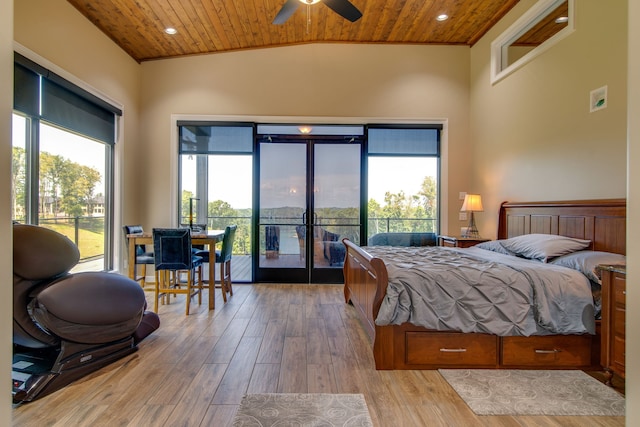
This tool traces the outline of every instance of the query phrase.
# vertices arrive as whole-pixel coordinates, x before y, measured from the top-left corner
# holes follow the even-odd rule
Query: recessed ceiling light
[[[171,27],[168,27],[164,30],[166,34],[173,35],[177,33],[177,30],[175,28]]]
[[[444,21],[448,19],[450,17],[446,14],[441,14],[436,17],[437,22],[438,21]]]
[[[559,24],[561,23],[565,23],[568,22],[569,18],[565,16],[560,16],[562,17],[559,17],[554,21]]]

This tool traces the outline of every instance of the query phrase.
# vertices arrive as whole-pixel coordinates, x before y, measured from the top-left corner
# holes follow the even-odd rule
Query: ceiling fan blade
[[[300,4],[301,4],[299,0],[287,0],[278,13],[274,19],[272,23],[277,25],[284,24],[291,16],[297,9]]]
[[[335,12],[342,16],[346,19],[352,22],[356,21],[362,17],[362,13],[348,0],[321,0],[323,3]]]

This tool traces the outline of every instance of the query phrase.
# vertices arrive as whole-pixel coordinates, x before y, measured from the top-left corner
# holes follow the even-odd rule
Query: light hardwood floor
[[[230,426],[242,396],[246,393],[283,392],[363,393],[375,426],[624,426],[624,417],[475,416],[466,405],[436,371],[375,371],[369,340],[355,317],[355,310],[343,301],[342,287],[337,285],[238,284],[234,286],[234,296],[224,305],[218,289],[216,293],[216,310],[209,312],[205,305],[192,304],[192,314],[184,316],[184,295],[160,307],[161,327],[140,344],[138,351],[63,389],[39,400],[13,409],[13,425],[18,426]]]

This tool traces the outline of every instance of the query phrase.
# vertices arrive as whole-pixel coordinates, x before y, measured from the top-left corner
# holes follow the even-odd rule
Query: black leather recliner
[[[146,310],[146,301],[144,292],[138,283],[122,275],[104,272],[87,272],[70,274],[69,270],[79,261],[79,251],[75,244],[66,237],[52,230],[31,225],[13,224],[13,339],[14,347],[12,372],[13,398],[14,403],[28,402],[48,394],[136,350],[139,342],[159,327],[159,317],[154,313]]]

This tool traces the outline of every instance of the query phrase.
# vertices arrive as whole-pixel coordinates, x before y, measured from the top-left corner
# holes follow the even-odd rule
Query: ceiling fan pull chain
[[[310,34],[311,18],[311,12],[310,3],[307,3],[307,26],[306,33],[309,34]]]

